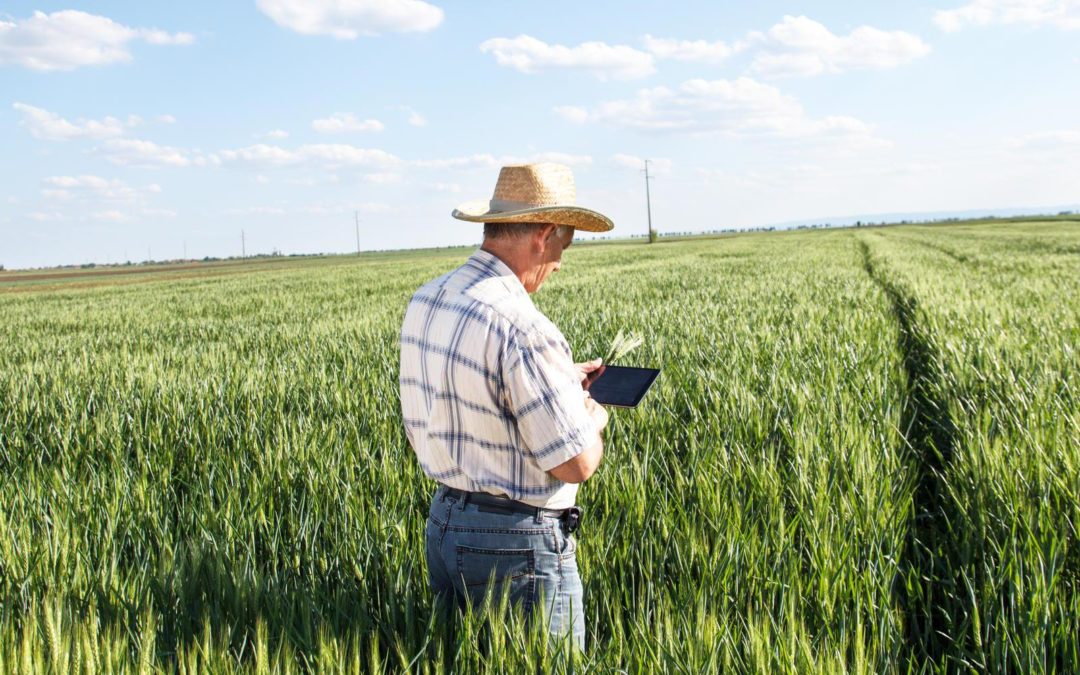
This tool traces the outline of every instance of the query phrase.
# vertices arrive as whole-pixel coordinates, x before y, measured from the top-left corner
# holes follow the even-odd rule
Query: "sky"
[[[860,214],[1067,207],[1080,201],[1080,0],[930,0],[926,2],[690,2],[624,1],[464,2],[408,0],[236,0],[229,2],[6,2],[0,5],[0,265],[13,268],[271,253],[351,252],[356,248],[355,216],[362,250],[478,243],[481,226],[453,220],[449,214],[458,203],[490,197],[500,165],[539,161],[562,162],[575,171],[578,204],[609,214],[619,236],[647,233],[643,160],[650,159],[653,226],[662,233],[751,227]]]

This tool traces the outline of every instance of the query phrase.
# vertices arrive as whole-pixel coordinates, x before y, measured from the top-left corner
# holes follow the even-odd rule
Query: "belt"
[[[535,516],[538,515],[555,517],[561,521],[568,534],[573,532],[579,528],[582,511],[579,507],[575,506],[564,509],[552,509],[535,506],[506,497],[484,492],[475,492],[465,491],[443,485],[440,489],[444,491],[444,496],[449,496],[462,500],[463,504],[473,504],[494,507],[509,512]]]

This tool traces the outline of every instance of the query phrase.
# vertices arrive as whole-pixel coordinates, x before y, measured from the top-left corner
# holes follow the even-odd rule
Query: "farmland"
[[[540,668],[638,672],[1079,672],[1080,655],[1080,223],[1067,220],[758,234],[646,244],[573,245],[562,268],[533,299],[561,328],[580,359],[603,353],[620,328],[646,338],[631,360],[664,370],[640,409],[613,412],[603,467],[580,491],[585,516],[577,549],[586,593],[589,652],[581,658],[554,651],[518,622],[436,613],[425,579],[422,522],[433,485],[421,474],[404,437],[397,401],[397,335],[406,302],[418,285],[460,263],[467,250],[279,262],[212,274],[143,275],[66,284],[47,279],[0,283],[0,670],[68,672],[153,669],[516,672]]]

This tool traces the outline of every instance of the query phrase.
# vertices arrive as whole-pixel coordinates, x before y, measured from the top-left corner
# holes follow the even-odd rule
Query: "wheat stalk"
[[[611,364],[625,356],[642,344],[643,340],[641,337],[630,334],[626,334],[620,329],[616,335],[603,361],[604,364]]]

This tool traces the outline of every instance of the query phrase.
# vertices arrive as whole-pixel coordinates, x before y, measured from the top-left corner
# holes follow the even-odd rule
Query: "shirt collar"
[[[498,277],[506,284],[507,289],[511,292],[528,298],[528,294],[520,280],[510,267],[497,256],[482,249],[477,249],[468,261],[482,270],[485,276]]]

